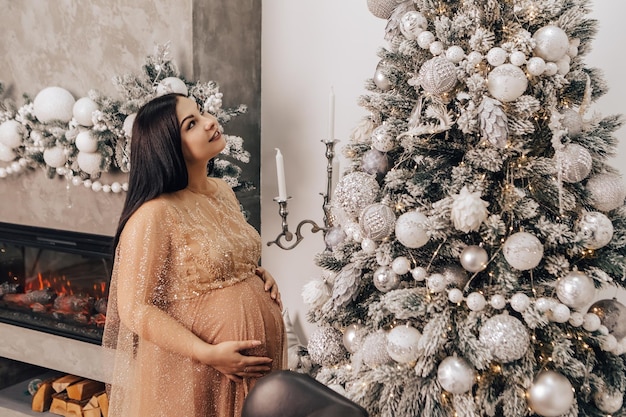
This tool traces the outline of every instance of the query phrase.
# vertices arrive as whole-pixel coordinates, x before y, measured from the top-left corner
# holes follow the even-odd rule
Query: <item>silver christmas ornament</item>
[[[381,266],[374,272],[373,277],[373,281],[374,285],[379,291],[383,292],[387,292],[392,290],[397,289],[400,283],[400,277],[396,274],[393,271],[390,267],[386,266]]]
[[[535,47],[533,51],[536,56],[540,57],[546,61],[556,62],[566,55],[570,46],[568,36],[564,30],[554,25],[548,25],[539,29],[533,34],[533,38],[535,41]]]
[[[335,190],[334,195],[333,204],[337,205],[347,213],[356,218],[364,208],[376,200],[380,187],[375,178],[366,173],[360,172],[352,172],[343,176],[339,181]]]
[[[377,331],[366,336],[359,352],[361,353],[363,362],[369,366],[373,367],[391,362],[392,360],[387,350],[387,334],[383,331]]]
[[[388,156],[384,153],[376,149],[371,149],[363,154],[362,161],[362,168],[366,173],[374,175],[381,174],[385,174],[389,169],[389,161]]]
[[[543,257],[543,246],[537,237],[527,232],[517,232],[507,238],[503,246],[503,253],[506,260],[512,267],[521,270],[527,270],[532,269],[539,264]]]
[[[382,19],[389,19],[391,16],[394,10],[399,3],[397,0],[367,0],[368,10],[375,16]]]
[[[574,138],[580,136],[583,130],[583,122],[582,117],[579,112],[571,108],[565,108],[561,113],[561,125],[567,130],[569,138]]]
[[[417,11],[412,10],[407,12],[401,17],[399,25],[400,31],[405,37],[410,40],[416,40],[420,33],[427,29],[428,25],[428,21],[422,14]]]
[[[357,352],[361,346],[363,342],[366,332],[363,325],[359,323],[354,323],[348,326],[347,326],[343,333],[343,343],[348,352],[353,353]]]
[[[417,346],[422,334],[416,329],[409,325],[399,325],[390,330],[387,334],[387,342],[386,346],[389,356],[395,361],[399,363],[409,363],[415,361],[418,356]]]
[[[481,271],[485,269],[489,260],[487,252],[484,248],[476,245],[471,245],[462,250],[460,257],[460,262],[464,269],[470,272],[477,272]]]
[[[484,96],[478,109],[478,113],[480,124],[480,129],[482,136],[488,140],[493,145],[501,149],[505,148],[508,138],[508,119],[504,111],[500,102],[487,96]]]
[[[444,57],[435,57],[425,62],[420,69],[418,79],[419,83],[426,92],[431,94],[438,95],[451,91],[453,89],[457,82],[456,66]]]
[[[492,69],[488,76],[488,90],[492,97],[502,102],[510,102],[515,100],[524,94],[528,86],[528,80],[523,70],[512,64],[504,64]]]
[[[553,371],[542,371],[535,379],[528,391],[527,397],[529,405],[533,412],[543,417],[558,417],[568,412],[573,404],[574,400],[574,395],[573,388],[569,380],[561,374]]]
[[[613,237],[614,229],[612,222],[607,216],[599,212],[585,212],[580,219],[577,226],[577,229],[582,238],[584,246],[589,249],[598,249],[603,247],[609,243]]]
[[[372,147],[377,150],[381,152],[388,152],[394,149],[395,145],[395,137],[392,133],[391,129],[387,124],[382,124],[374,129],[372,133],[371,140]]]
[[[626,196],[626,188],[621,177],[616,174],[605,173],[592,176],[587,182],[586,187],[590,194],[592,206],[601,211],[610,211],[624,204],[624,199]]]
[[[593,398],[595,404],[598,409],[605,413],[611,414],[615,413],[621,409],[623,404],[624,393],[619,391],[609,392],[603,389],[595,392]]]
[[[429,276],[427,280],[427,286],[430,291],[434,293],[438,293],[443,291],[446,287],[446,279],[441,273],[436,273]]]
[[[364,237],[377,241],[379,241],[389,236],[394,231],[396,218],[393,209],[386,205],[377,203],[368,206],[362,211],[360,216],[359,221]]]
[[[483,324],[479,332],[479,339],[487,349],[489,349],[495,359],[505,363],[520,359],[526,352],[530,344],[530,340],[527,328],[521,321],[516,318],[505,313],[490,317]]]
[[[429,238],[425,227],[425,223],[427,219],[425,215],[418,211],[410,211],[399,216],[396,221],[395,230],[396,239],[407,248],[418,248],[423,246],[428,242]]]
[[[615,299],[605,299],[597,301],[590,306],[588,312],[597,315],[600,319],[601,324],[605,326],[612,335],[618,340],[620,340],[626,336],[626,306]]]
[[[463,288],[467,282],[469,278],[466,270],[457,265],[449,265],[444,267],[442,271],[442,275],[444,276],[446,285],[453,286],[459,288]]]
[[[582,272],[578,271],[571,271],[566,276],[559,279],[556,286],[556,292],[559,299],[562,303],[571,308],[579,309],[591,303],[595,297],[596,290],[592,279]]]
[[[384,60],[380,61],[376,68],[373,78],[374,84],[382,91],[388,91],[392,88],[392,84],[387,74],[385,67],[386,64]]]
[[[592,168],[592,157],[588,150],[580,145],[574,143],[570,143],[565,146],[563,150],[555,156],[557,162],[560,162],[563,181],[570,183],[576,183],[581,181],[588,176]]]
[[[324,240],[327,247],[332,249],[333,248],[344,242],[346,238],[346,234],[341,227],[331,227],[326,233]]]
[[[339,363],[347,357],[347,352],[343,343],[343,336],[342,332],[335,328],[326,326],[317,329],[312,333],[307,346],[308,353],[312,361],[323,366],[333,366]]]
[[[437,372],[437,378],[443,389],[453,394],[462,394],[471,390],[474,384],[475,378],[476,377],[474,368],[465,358],[455,356],[446,357],[439,365]]]

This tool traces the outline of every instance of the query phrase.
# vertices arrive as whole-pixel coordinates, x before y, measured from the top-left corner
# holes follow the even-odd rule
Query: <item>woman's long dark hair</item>
[[[113,243],[113,251],[117,246],[121,233],[128,220],[137,209],[144,203],[155,198],[161,194],[174,192],[185,188],[188,184],[188,174],[182,151],[180,129],[176,113],[176,105],[179,97],[185,96],[173,93],[157,97],[144,105],[138,111],[132,127],[130,154],[130,169],[128,190]]]

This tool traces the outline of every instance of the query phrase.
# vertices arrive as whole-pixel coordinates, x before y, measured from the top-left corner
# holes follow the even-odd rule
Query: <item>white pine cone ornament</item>
[[[482,223],[488,217],[488,210],[485,208],[490,204],[480,198],[481,192],[470,192],[467,187],[463,187],[459,194],[452,196],[453,200],[451,211],[451,219],[456,229],[466,233],[473,231],[477,231]]]
[[[478,109],[481,134],[495,146],[502,149],[506,146],[508,136],[507,117],[501,106],[500,102],[485,95]]]

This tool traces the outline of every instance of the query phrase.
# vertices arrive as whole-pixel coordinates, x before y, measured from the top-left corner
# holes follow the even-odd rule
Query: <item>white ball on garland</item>
[[[466,303],[468,307],[471,311],[481,311],[485,308],[486,304],[486,299],[481,293],[477,292],[471,292],[466,298]]]
[[[9,148],[13,149],[19,147],[22,143],[22,136],[23,128],[21,124],[15,120],[8,120],[0,124],[0,142]]]
[[[396,221],[395,230],[396,239],[407,248],[418,248],[423,246],[428,242],[429,238],[424,224],[428,218],[424,214],[418,211],[410,211],[399,216]]]
[[[100,153],[94,152],[87,152],[79,151],[76,160],[80,169],[91,176],[95,176],[101,172],[102,156]]]
[[[598,174],[593,176],[587,181],[586,188],[589,192],[592,206],[601,211],[610,211],[624,204],[624,198],[626,198],[626,188],[620,175],[608,173]]]
[[[79,151],[91,153],[98,151],[98,138],[89,130],[82,131],[76,136],[75,143],[76,146]]]
[[[88,127],[93,126],[93,121],[92,116],[94,111],[98,110],[98,104],[88,97],[82,97],[75,102],[73,108],[73,117],[80,125]]]
[[[426,92],[430,94],[439,95],[450,91],[453,89],[457,82],[456,66],[445,57],[437,56],[423,63],[419,71],[418,82]]]
[[[188,90],[187,86],[184,81],[177,77],[167,77],[160,81],[156,89],[157,96],[164,95],[170,93],[177,93],[186,96],[188,95]]]
[[[123,124],[123,130],[127,138],[131,138],[132,131],[132,127],[137,113],[133,113],[125,117]]]
[[[492,47],[488,52],[486,56],[487,62],[491,65],[495,67],[499,66],[505,63],[507,58],[508,54],[503,48],[497,47]]]
[[[8,147],[0,142],[0,161],[6,162],[10,162],[14,160],[17,156],[13,149]]]
[[[418,343],[421,337],[421,333],[415,328],[407,324],[408,325],[400,325],[395,327],[388,332],[386,336],[387,338],[386,348],[389,355],[393,360],[399,363],[409,363],[415,361],[418,356]]]
[[[544,417],[557,417],[567,413],[574,402],[574,395],[573,388],[569,380],[564,376],[556,371],[543,371],[536,377],[528,391],[527,396],[530,407],[534,413]]]
[[[537,237],[527,232],[517,232],[507,238],[503,246],[503,253],[506,260],[512,267],[521,270],[527,270],[535,268],[539,264],[543,257],[543,246]]]
[[[334,194],[334,202],[348,214],[357,217],[363,209],[374,202],[378,194],[380,187],[375,178],[368,174],[363,172],[353,172],[345,175],[341,178],[336,187]]]
[[[526,55],[521,51],[514,51],[510,54],[509,59],[509,61],[514,65],[519,67],[526,63]]]
[[[446,287],[447,283],[446,284],[446,279],[443,274],[439,273],[434,273],[429,276],[427,280],[427,286],[430,291],[434,293],[439,293],[443,291]]]
[[[457,64],[462,61],[465,57],[465,54],[464,49],[457,45],[453,45],[446,50],[446,55],[445,55],[448,60],[456,64]]]
[[[384,204],[376,203],[368,206],[361,212],[359,219],[359,223],[363,232],[364,237],[379,241],[389,236],[394,230],[395,222],[396,218],[393,209]]]
[[[560,159],[562,177],[563,181],[570,183],[576,183],[581,181],[588,176],[592,168],[592,157],[589,151],[581,145],[574,143],[568,143],[564,148],[560,154],[557,154],[557,163]]]
[[[556,63],[552,62],[547,62],[546,65],[544,72],[544,75],[551,76],[555,75],[558,71],[558,67]]]
[[[419,46],[423,49],[429,49],[430,45],[436,40],[435,36],[432,32],[428,31],[423,31],[418,35],[417,40]]]
[[[528,80],[523,70],[512,64],[503,64],[491,70],[488,76],[488,90],[492,97],[502,102],[511,102],[523,95],[527,88],[528,84]]]
[[[465,359],[455,355],[453,356],[448,356],[439,364],[437,372],[437,378],[443,389],[453,394],[462,394],[471,390],[475,381],[476,373],[474,367]]]
[[[483,324],[479,332],[479,339],[483,344],[492,354],[494,358],[505,363],[520,359],[526,352],[530,344],[530,338],[526,326],[518,319],[505,313],[494,316],[486,320]]]
[[[35,98],[33,104],[33,110],[34,114],[39,121],[43,123],[51,122],[56,120],[67,123],[73,118],[73,107],[75,103],[75,99],[69,91],[61,87],[53,86],[45,88],[38,93]]]
[[[587,313],[583,315],[583,320],[582,325],[584,329],[590,332],[592,332],[598,330],[602,324],[599,316],[593,313]]]
[[[583,246],[589,249],[598,249],[603,247],[609,243],[613,237],[614,229],[612,222],[607,216],[600,212],[585,212],[581,217],[578,223],[577,228],[578,232],[581,237],[583,242]]]
[[[53,146],[53,147],[45,149],[43,153],[43,158],[45,163],[49,166],[53,168],[58,168],[64,166],[67,161],[67,156],[66,152],[64,148],[59,146]]]
[[[338,364],[347,357],[347,352],[343,343],[343,335],[341,331],[332,327],[326,326],[317,329],[312,333],[307,346],[308,352],[312,361],[323,366],[332,366]]]
[[[409,272],[411,264],[409,259],[407,257],[403,256],[399,256],[394,259],[391,264],[391,267],[394,273],[398,275],[403,275]]]
[[[542,58],[538,57],[531,57],[526,64],[526,68],[528,73],[534,76],[539,76],[543,74],[546,69],[546,62]]]
[[[566,55],[570,47],[568,36],[564,30],[554,25],[547,25],[537,30],[533,35],[535,42],[534,54],[542,58],[546,61],[552,62],[556,62]]]

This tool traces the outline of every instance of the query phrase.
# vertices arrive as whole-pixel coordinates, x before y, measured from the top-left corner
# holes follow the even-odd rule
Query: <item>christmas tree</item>
[[[586,66],[584,60],[598,27],[591,17],[589,0],[368,0],[369,11],[387,21],[380,60],[358,104],[368,111],[342,151],[350,162],[332,196],[332,228],[325,232],[326,250],[315,257],[323,276],[305,285],[302,296],[309,307],[309,319],[318,325],[307,343],[306,371],[367,409],[371,416],[626,416],[623,400],[626,389],[626,307],[613,297],[599,298],[599,289],[620,290],[626,285],[626,189],[617,170],[608,163],[616,148],[615,132],[621,125],[621,115],[604,116],[593,113],[591,104],[608,90],[600,71]]]

